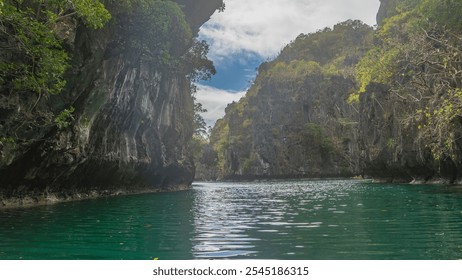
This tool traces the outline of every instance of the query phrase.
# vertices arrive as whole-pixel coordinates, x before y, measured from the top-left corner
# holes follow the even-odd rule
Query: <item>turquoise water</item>
[[[128,196],[59,204],[33,208],[0,210],[0,259],[128,259],[145,260],[154,258],[167,259],[233,258],[282,259],[462,259],[462,189],[455,187],[370,184],[356,181],[273,181],[254,183],[196,183],[190,191],[185,192]]]

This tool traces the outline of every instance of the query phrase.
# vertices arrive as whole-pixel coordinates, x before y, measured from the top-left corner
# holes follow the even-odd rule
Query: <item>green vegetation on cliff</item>
[[[395,130],[404,131],[413,131],[414,138],[405,140],[410,144],[397,144],[402,149],[405,145],[408,150],[415,150],[415,156],[420,160],[415,164],[424,166],[422,170],[433,169],[436,176],[441,176],[440,171],[450,173],[443,176],[450,181],[457,180],[458,169],[462,162],[460,140],[462,98],[461,94],[462,74],[462,38],[461,27],[462,5],[460,1],[447,0],[449,1],[429,0],[415,1],[407,0],[397,4],[394,15],[384,20],[383,24],[376,34],[376,46],[361,61],[357,67],[357,79],[361,86],[359,93],[373,94],[373,88],[378,84],[388,87],[389,106],[397,108],[390,113],[396,119]],[[399,140],[399,135],[395,133],[392,137]],[[398,169],[400,163],[395,160]],[[429,171],[428,179],[433,175]]]
[[[0,86],[2,91],[15,92],[31,91],[40,94],[59,94],[65,85],[63,75],[68,66],[68,54],[62,46],[60,35],[62,24],[75,14],[89,26],[100,29],[110,18],[110,14],[99,1],[86,1],[82,0],[66,1],[62,0],[46,1],[19,1],[1,0],[0,5],[1,9],[0,16],[0,35],[2,51],[0,58]]]
[[[41,99],[47,99],[49,95],[55,95],[64,91],[66,86],[65,72],[70,69],[73,56],[73,45],[79,24],[83,24],[91,29],[100,29],[112,19],[111,25],[123,26],[118,36],[125,38],[116,46],[112,46],[111,53],[115,54],[129,51],[151,66],[173,72],[182,72],[192,80],[210,78],[215,72],[212,62],[207,59],[208,46],[203,42],[195,41],[180,5],[172,1],[148,0],[104,1],[92,0],[60,0],[44,1],[36,0],[24,1],[2,0],[0,16],[0,42],[2,50],[0,57],[0,108],[6,115],[19,105],[22,112],[17,122],[6,129],[1,130],[0,137],[16,138],[20,141],[28,141],[28,136],[21,132],[24,126],[31,126],[38,129],[55,125],[54,119],[58,118],[73,104],[68,104],[60,108],[40,108]]]
[[[198,28],[223,4],[221,0],[174,1],[166,0],[47,0],[0,0],[0,145],[0,199],[25,195],[35,196],[52,194],[61,197],[90,192],[111,191],[119,187],[128,192],[148,188],[185,188],[191,183],[194,172],[191,153],[186,149],[194,131],[194,81],[209,78],[215,71],[212,62],[207,59],[208,45],[195,38]]]
[[[218,177],[225,178],[282,177],[304,177],[347,176],[357,173],[357,166],[350,164],[353,160],[345,151],[353,148],[350,143],[356,138],[355,132],[346,128],[357,125],[357,114],[354,107],[347,104],[346,100],[351,92],[355,91],[355,65],[372,46],[373,40],[373,29],[359,21],[350,20],[336,25],[333,29],[327,28],[312,34],[303,34],[284,48],[276,59],[262,64],[259,68],[259,74],[246,96],[236,103],[230,104],[226,110],[226,116],[215,125],[211,135],[211,144],[216,152],[219,172]]]
[[[462,45],[462,2],[457,0],[383,0],[377,17],[379,25],[376,30],[357,21],[348,21],[312,34],[301,35],[282,50],[277,59],[262,64],[255,82],[241,101],[229,105],[224,118],[218,121],[212,132],[211,143],[216,151],[219,171],[218,178],[347,176],[353,174],[368,175],[392,181],[417,181],[440,180],[451,182],[460,181],[462,172]]]

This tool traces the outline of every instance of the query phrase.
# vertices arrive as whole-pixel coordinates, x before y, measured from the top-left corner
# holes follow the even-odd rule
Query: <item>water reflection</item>
[[[458,195],[447,190],[441,195],[435,194],[435,190],[442,187],[431,186],[383,185],[366,184],[352,181],[287,181],[252,183],[202,183],[194,185],[194,223],[195,233],[192,239],[194,258],[245,258],[308,259],[457,259],[462,257],[462,201],[457,199]]]
[[[194,185],[193,190],[187,192],[129,196],[60,204],[36,208],[0,210],[0,259],[136,259],[143,260],[155,258],[166,259],[213,259],[228,258],[285,259],[462,259],[462,193],[459,188],[433,186],[383,185],[351,181],[275,181],[252,183],[207,183]]]
[[[224,183],[204,183],[195,185],[194,220],[196,234],[193,238],[193,255],[198,258],[227,258],[236,256],[254,258],[280,258],[285,255],[293,258],[306,256],[307,248],[311,248],[313,243],[317,243],[315,230],[321,228],[325,222],[319,215],[321,211],[327,210],[332,218],[336,215],[346,214],[344,210],[337,211],[336,203],[339,198],[348,196],[342,190],[345,184],[340,182],[330,182],[330,186],[314,181],[294,182],[279,182],[230,184]],[[345,208],[348,204],[340,204],[338,208]],[[336,224],[329,224],[328,227],[340,227]],[[330,236],[323,231],[322,237]],[[312,241],[310,235],[314,236]]]
[[[192,240],[193,247],[192,249],[194,257],[199,258],[228,258],[255,254],[253,243],[259,239],[250,238],[246,231],[254,227],[256,220],[255,216],[245,207],[251,207],[251,200],[244,194],[239,194],[242,190],[237,188],[233,190],[221,187],[215,187],[207,184],[195,186],[194,213],[194,222],[195,234]],[[237,199],[242,195],[243,199]]]

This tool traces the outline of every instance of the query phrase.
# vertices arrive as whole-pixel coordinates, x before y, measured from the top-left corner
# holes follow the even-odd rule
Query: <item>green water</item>
[[[33,208],[0,210],[0,259],[132,259],[143,260],[155,258],[166,259],[234,258],[277,259],[462,259],[462,189],[454,187],[368,184],[354,181],[275,181],[258,183],[196,183],[192,190],[186,192],[129,196],[60,204]]]

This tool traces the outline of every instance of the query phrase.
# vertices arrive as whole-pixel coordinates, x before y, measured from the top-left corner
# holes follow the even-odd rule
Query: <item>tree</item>
[[[367,86],[372,83],[377,83],[386,85],[390,88],[390,92],[401,102],[406,102],[409,109],[402,122],[406,126],[417,126],[419,131],[416,140],[423,150],[429,149],[436,160],[445,160],[450,159],[456,161],[462,160],[460,140],[462,136],[460,132],[462,121],[462,41],[460,17],[462,16],[462,5],[461,1],[445,0],[406,0],[399,4],[395,15],[385,20],[382,26],[377,32],[376,45],[360,62],[357,67],[357,79],[360,85],[359,95],[367,90]],[[360,100],[352,95],[351,100]]]
[[[125,51],[129,51],[140,55],[142,62],[165,71],[178,71],[182,68],[179,57],[191,47],[193,40],[191,30],[186,20],[185,15],[179,5],[173,1],[151,0],[138,0],[130,1],[127,5],[127,1],[117,4],[130,7],[128,11],[119,16],[120,25],[125,27],[122,36],[127,38],[124,45]]]
[[[460,127],[462,123],[462,36],[452,32],[445,28],[436,25],[427,31],[423,30],[420,34],[413,37],[410,43],[410,47],[406,55],[407,64],[403,67],[402,73],[407,73],[408,83],[400,85],[395,90],[405,97],[420,104],[419,109],[415,112],[414,116],[419,127],[419,137],[431,150],[433,155],[437,160],[449,158],[453,160],[461,160],[459,152]]]
[[[183,56],[183,62],[184,72],[189,73],[188,77],[191,81],[196,82],[200,80],[209,80],[212,76],[216,74],[216,70],[214,66],[213,62],[208,59],[207,56],[209,49],[207,42],[203,40],[201,41],[194,40],[193,44],[189,51]]]
[[[106,22],[110,20],[111,16],[101,1],[97,0],[0,0],[0,97],[2,101],[0,107],[3,112],[18,115],[11,118],[8,131],[1,130],[0,137],[23,141],[27,141],[29,135],[26,131],[39,130],[59,124],[61,122],[54,122],[54,117],[52,112],[46,109],[38,110],[40,101],[46,99],[51,95],[59,94],[65,86],[66,82],[63,76],[69,65],[69,55],[64,47],[63,38],[59,30],[70,21],[78,19],[85,23],[89,28],[101,28]]]
[[[208,132],[207,125],[204,119],[201,114],[207,112],[207,110],[203,107],[201,103],[197,102],[196,103],[196,98],[194,98],[194,126],[193,124],[194,130],[194,134],[197,136],[204,137]]]
[[[102,3],[96,0],[76,0],[70,1],[60,0],[38,1],[40,0],[24,1],[5,0],[1,2],[0,24],[0,38],[2,50],[0,57],[0,87],[2,91],[11,92],[26,91],[40,94],[59,94],[65,85],[63,75],[68,66],[68,53],[63,49],[61,40],[56,33],[56,27],[64,18],[78,16],[89,26],[93,28],[100,28],[109,20],[111,16]]]

